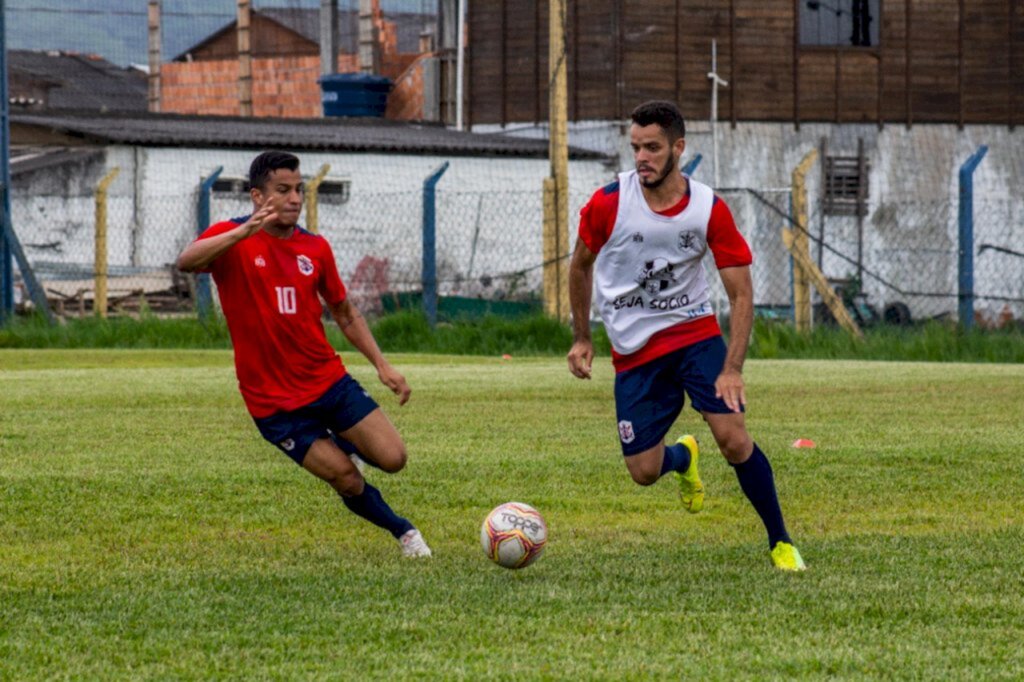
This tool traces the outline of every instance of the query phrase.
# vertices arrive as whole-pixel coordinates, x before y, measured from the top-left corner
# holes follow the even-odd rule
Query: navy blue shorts
[[[699,412],[722,413],[732,412],[722,399],[716,397],[714,383],[722,370],[726,354],[726,345],[721,336],[716,336],[672,352],[642,365],[617,374],[615,380],[615,394],[618,428],[623,454],[627,456],[640,453],[662,442],[685,404],[685,394],[689,395],[693,409]]]
[[[346,375],[314,402],[292,411],[282,412],[263,418],[253,418],[263,438],[274,445],[300,465],[313,442],[318,439],[330,437],[347,453],[355,452],[355,446],[336,435],[353,427],[379,406],[351,375]]]

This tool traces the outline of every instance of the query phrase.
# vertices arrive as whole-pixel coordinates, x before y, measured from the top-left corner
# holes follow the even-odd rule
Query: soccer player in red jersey
[[[431,553],[420,532],[408,520],[395,514],[375,487],[365,481],[351,454],[390,474],[403,469],[408,455],[400,434],[371,397],[347,371],[337,353],[328,343],[321,318],[324,303],[346,337],[376,368],[379,380],[397,395],[401,406],[407,402],[412,392],[405,378],[385,360],[364,318],[348,299],[328,241],[297,226],[304,193],[298,158],[285,152],[266,152],[253,159],[249,175],[254,214],[213,225],[182,251],[177,262],[179,270],[212,272],[233,344],[236,372],[242,397],[261,434],[306,470],[330,484],[351,511],[394,535],[406,557],[429,557]]]
[[[685,393],[707,423],[723,455],[736,472],[741,487],[766,526],[772,563],[781,570],[802,570],[806,567],[786,530],[769,461],[745,429],[745,387],[741,374],[753,321],[752,257],[747,243],[737,229],[728,207],[710,188],[678,172],[685,145],[685,125],[679,109],[671,102],[653,101],[638,106],[633,113],[630,134],[636,169],[620,174],[617,181],[597,191],[581,212],[580,232],[568,275],[575,341],[568,355],[569,371],[578,378],[590,379],[593,355],[589,324],[592,291],[612,345],[619,435],[627,468],[636,483],[649,486],[670,471],[676,474],[684,507],[693,514],[703,509],[704,489],[697,470],[698,444],[693,435],[685,435],[668,447],[663,440],[684,406]],[[726,347],[712,308],[702,258],[710,248],[730,302],[730,339]]]

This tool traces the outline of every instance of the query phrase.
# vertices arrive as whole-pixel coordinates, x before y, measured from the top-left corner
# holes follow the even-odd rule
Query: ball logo
[[[510,511],[505,511],[500,514],[502,520],[508,527],[523,530],[535,535],[541,531],[542,525],[536,521],[525,517]]]
[[[257,255],[254,261],[255,266],[261,268],[266,268],[266,261],[262,255]]]
[[[635,434],[632,423],[629,421],[623,420],[618,423],[618,427],[621,441],[625,444],[629,444],[635,440]]]
[[[308,257],[304,255],[298,255],[297,258],[298,267],[301,274],[308,276],[313,274],[314,268],[312,260]]]

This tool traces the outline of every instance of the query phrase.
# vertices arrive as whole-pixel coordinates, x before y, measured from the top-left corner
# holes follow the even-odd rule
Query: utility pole
[[[251,0],[238,0],[237,7],[237,37],[239,65],[238,70],[238,78],[240,109],[240,115],[244,117],[251,117],[253,113],[252,92],[251,26]]]
[[[717,69],[717,41],[712,39],[711,71],[706,75],[711,82],[711,113],[710,122],[712,134],[713,180],[715,189],[720,187],[720,180],[718,146],[718,86],[728,87],[728,82],[718,76]]]
[[[321,0],[320,17],[320,53],[321,75],[332,75],[338,72],[338,13],[337,0]]]
[[[148,7],[148,111],[156,113],[160,111],[160,95],[161,83],[160,79],[161,61],[161,0],[149,0]]]
[[[544,180],[544,228],[543,271],[544,307],[547,314],[564,322],[569,320],[568,277],[568,157],[567,128],[567,73],[565,39],[566,0],[550,0],[549,29],[549,153],[552,175]]]

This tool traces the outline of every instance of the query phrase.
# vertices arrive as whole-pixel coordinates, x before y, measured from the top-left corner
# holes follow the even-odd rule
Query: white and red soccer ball
[[[504,568],[517,569],[527,566],[535,561],[542,553],[547,540],[547,527],[543,518],[537,510],[529,505],[517,502],[508,502],[493,509],[486,517],[481,528],[481,541],[484,552],[493,561]]]

